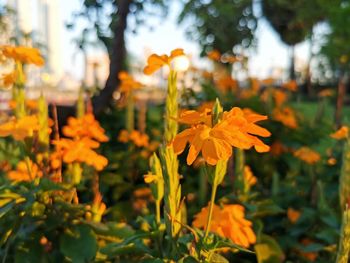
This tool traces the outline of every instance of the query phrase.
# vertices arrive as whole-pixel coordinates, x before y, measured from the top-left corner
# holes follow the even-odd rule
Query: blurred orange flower
[[[320,154],[307,147],[302,147],[300,148],[294,152],[294,156],[307,163],[311,165],[312,165],[318,162],[321,158]]]
[[[148,135],[140,132],[136,130],[134,130],[130,133],[129,138],[137,147],[147,147],[149,143],[149,139]]]
[[[276,106],[278,107],[282,106],[282,105],[287,99],[287,94],[284,92],[280,90],[276,90],[273,92],[273,96],[275,101]]]
[[[103,156],[96,153],[93,149],[94,149],[99,147],[99,143],[90,139],[86,137],[79,140],[74,140],[63,138],[59,140],[54,140],[52,144],[56,145],[56,150],[62,157],[63,162],[68,163],[72,163],[76,162],[81,163],[85,163],[88,165],[93,166],[96,170],[100,171],[108,164],[108,160]]]
[[[29,159],[27,160],[29,161],[20,161],[17,165],[16,170],[15,170],[8,172],[7,176],[10,180],[17,181],[31,181],[39,177],[39,178],[43,176],[43,174],[39,167]]]
[[[308,260],[312,262],[313,262],[317,259],[318,255],[318,253],[316,252],[307,252],[299,251],[302,256]],[[301,240],[301,244],[305,247],[305,246],[310,245],[314,243],[314,241],[312,241],[312,240],[308,238],[305,238]]]
[[[1,81],[2,81],[4,86],[7,87],[13,85],[16,81],[17,76],[16,71],[12,71],[12,72],[4,74],[2,74]]]
[[[252,186],[256,184],[257,183],[257,179],[254,175],[249,166],[245,165],[244,168],[244,181],[250,186]]]
[[[68,118],[67,125],[63,127],[62,131],[64,135],[68,137],[80,139],[80,138],[87,137],[96,140],[100,142],[106,142],[110,139],[105,135],[105,130],[101,127],[99,123],[95,118],[93,114],[86,114],[81,118],[76,118],[72,117]]]
[[[335,132],[330,135],[333,138],[339,140],[344,139],[348,137],[348,132],[349,134],[348,128],[347,126],[343,126]]]
[[[132,90],[136,89],[140,89],[142,86],[143,85],[139,82],[134,80],[134,78],[125,71],[121,71],[118,75],[118,77],[121,83],[120,84],[119,88],[120,92],[127,94],[129,94]]]
[[[276,121],[280,122],[287,127],[292,129],[296,129],[298,126],[296,116],[293,110],[289,107],[285,107],[283,108],[275,108],[273,111],[273,117]]]
[[[298,86],[296,81],[294,80],[292,80],[287,82],[283,84],[282,83],[282,87],[286,89],[294,92],[298,90]]]
[[[295,224],[297,222],[301,215],[301,212],[292,208],[288,208],[287,212],[287,216],[289,220],[292,224]]]
[[[29,47],[21,46],[16,46],[18,47],[13,46],[9,46],[3,45],[5,46],[0,46],[0,49],[2,53],[5,57],[13,59],[17,61],[19,61],[26,64],[33,64],[39,66],[43,66],[44,64],[44,60],[40,53],[39,49]]]
[[[25,101],[25,105],[28,109],[32,110],[36,110],[38,107],[38,101],[33,99],[26,99]],[[14,100],[10,100],[9,102],[9,106],[11,109],[15,109],[16,107],[16,101]]]
[[[221,91],[221,92],[226,93],[229,91],[233,91],[237,90],[238,86],[238,82],[235,80],[230,76],[224,76],[215,80],[216,87]]]
[[[320,97],[330,97],[334,95],[334,90],[333,90],[329,88],[330,89],[325,89],[319,92],[318,95]]]
[[[153,54],[150,56],[149,57],[147,61],[147,64],[143,71],[146,75],[151,75],[162,67],[166,65],[170,66],[171,61],[176,57],[185,55],[183,51],[183,49],[180,48],[172,50],[170,56],[169,56],[165,54],[161,55]]]
[[[218,206],[214,204],[213,209],[212,220],[210,226],[210,232],[216,233],[220,236],[230,239],[234,243],[243,247],[247,248],[252,244],[256,244],[256,236],[252,228],[252,222],[244,218],[245,214],[244,207],[240,205],[223,205],[223,207]],[[208,214],[208,207],[204,207],[199,213],[195,215],[195,218],[193,222],[193,226],[199,228],[205,228],[206,226]]]
[[[18,120],[14,118],[11,119],[7,122],[0,125],[0,137],[4,137],[11,136],[17,141],[22,140],[27,137],[31,137],[36,130],[37,132],[39,128],[39,124],[38,119],[36,115],[29,115],[31,116],[26,116],[19,119]]]
[[[221,54],[218,50],[214,49],[215,50],[212,50],[207,53],[207,57],[212,60],[214,61],[218,61],[218,63],[221,59]]]

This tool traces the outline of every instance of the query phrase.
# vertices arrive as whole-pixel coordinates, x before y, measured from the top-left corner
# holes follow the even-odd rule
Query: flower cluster
[[[137,147],[147,147],[149,144],[149,138],[147,134],[143,133],[139,132],[141,131],[134,130],[130,133],[126,130],[121,130],[119,134],[118,139],[121,142],[126,143],[129,141],[133,142]]]
[[[214,204],[213,209],[212,219],[210,227],[210,231],[219,235],[220,236],[230,239],[234,243],[243,247],[248,247],[252,244],[256,244],[256,236],[252,228],[252,224],[249,220],[245,219],[245,210],[243,206],[239,205],[224,205],[221,207]],[[206,220],[209,211],[208,207],[204,207],[196,216],[193,222],[193,226],[199,228],[204,228],[206,225]]]
[[[44,64],[44,60],[40,53],[39,49],[29,47],[21,46],[13,47],[15,46],[8,46],[4,45],[6,46],[1,46],[0,49],[1,53],[7,58],[13,59],[13,60],[21,62],[25,64],[33,64],[37,66],[43,66]]]
[[[3,137],[12,136],[15,140],[20,141],[26,138],[27,137],[32,137],[34,132],[38,131],[39,129],[39,123],[38,119],[36,115],[29,115],[18,119],[14,118],[10,119],[9,121],[4,123],[0,125],[0,137]]]
[[[104,130],[92,114],[87,114],[80,118],[75,118],[73,117],[69,118],[67,126],[63,127],[63,134],[72,139],[63,138],[53,141],[53,143],[56,147],[56,151],[52,155],[51,162],[53,167],[57,167],[61,156],[64,163],[85,163],[93,167],[100,172],[108,163],[108,159],[103,156],[96,153],[95,150],[100,146],[100,142],[104,142],[108,141],[108,137],[104,134]]]
[[[220,160],[227,160],[232,154],[232,147],[236,147],[242,149],[249,149],[253,146],[259,152],[265,152],[269,151],[269,146],[263,143],[256,135],[264,137],[271,136],[269,131],[255,124],[255,122],[268,119],[262,115],[243,110],[237,107],[233,107],[229,112],[224,112],[221,121],[212,126],[212,111],[207,109],[203,112],[192,111],[186,111],[181,114],[178,122],[192,126],[177,134],[173,142],[173,147],[176,154],[182,154],[188,142],[190,146],[186,164],[191,165],[195,160],[200,152],[207,163],[214,166]]]

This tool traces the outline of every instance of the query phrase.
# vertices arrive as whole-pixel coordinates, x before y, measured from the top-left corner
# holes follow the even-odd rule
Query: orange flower
[[[149,142],[149,138],[147,134],[140,133],[139,131],[135,130],[134,130],[130,133],[129,138],[137,147],[147,147]]]
[[[179,118],[176,120],[180,123],[184,124],[189,125],[206,124],[207,126],[211,126],[212,120],[211,121],[212,117],[211,112],[212,112],[212,108],[206,108],[202,110],[204,111],[186,110],[185,110],[181,112]]]
[[[214,101],[206,101],[208,102],[203,102],[197,109],[198,112],[206,112],[208,110],[212,111],[210,110],[212,110],[215,103]]]
[[[26,99],[25,102],[26,107],[31,110],[36,110],[38,106],[38,104],[37,100],[30,99]],[[9,102],[9,106],[11,109],[15,109],[16,107],[16,101],[14,100],[10,100]]]
[[[276,121],[280,122],[287,127],[292,129],[296,129],[298,126],[296,117],[294,112],[291,108],[287,107],[283,107],[285,108],[275,108],[273,111],[273,117]]]
[[[331,166],[335,165],[337,162],[338,161],[334,158],[332,157],[327,160],[327,164]]]
[[[344,139],[348,137],[348,132],[349,134],[348,128],[347,126],[343,126],[335,132],[330,135],[330,137],[331,137],[338,140]]]
[[[271,148],[270,153],[274,156],[278,156],[282,154],[282,153],[287,151],[287,148],[279,141],[275,141],[271,146]]]
[[[56,145],[56,149],[59,154],[61,154],[63,162],[68,163],[72,163],[76,162],[81,163],[85,163],[88,165],[93,166],[96,170],[100,171],[108,164],[108,160],[103,156],[96,153],[93,149],[97,148],[99,147],[99,143],[90,139],[86,137],[79,140],[74,140],[62,138],[63,139],[53,141],[53,144]]]
[[[105,130],[101,127],[99,123],[95,118],[93,114],[86,114],[81,118],[76,118],[72,117],[68,118],[67,125],[63,127],[63,134],[68,137],[80,139],[79,138],[87,137],[96,140],[100,142],[106,142],[110,139],[104,134]]]
[[[212,50],[207,53],[207,57],[212,60],[214,61],[218,61],[218,63],[221,59],[221,54],[218,50],[214,49],[215,50]]]
[[[172,50],[170,56],[164,54],[162,55],[153,54],[148,58],[146,67],[144,68],[143,72],[147,75],[151,75],[162,67],[166,65],[170,66],[171,61],[176,57],[184,55],[183,49],[179,48],[177,49]]]
[[[287,100],[287,94],[284,92],[280,90],[275,90],[273,94],[276,106],[279,107]]]
[[[10,180],[17,181],[32,181],[33,179],[42,177],[43,175],[42,171],[40,171],[39,167],[34,163],[30,160],[28,158],[28,161],[20,161],[17,165],[17,166],[16,170],[10,171],[7,176]]]
[[[187,124],[191,124],[192,127],[184,130],[176,136],[173,142],[174,150],[176,154],[181,154],[184,150],[188,142],[190,147],[187,159],[187,164],[190,166],[201,152],[203,157],[208,164],[215,165],[220,160],[227,160],[232,154],[232,146],[244,149],[248,149],[254,146],[258,152],[266,152],[270,148],[255,136],[256,135],[267,137],[271,135],[267,130],[256,125],[255,122],[266,119],[268,118],[262,115],[246,113],[246,114],[239,108],[234,108],[229,112],[224,112],[222,121],[218,123],[213,127],[206,118],[211,120],[211,115],[205,115],[206,119],[201,118],[201,114],[195,111],[189,111],[189,113],[184,112],[184,116],[195,115],[191,123],[191,118],[188,118]],[[180,121],[185,120],[180,117]]]
[[[317,259],[318,255],[318,253],[316,252],[307,252],[299,251],[302,256],[308,260],[312,262],[313,262]],[[304,246],[310,245],[310,244],[314,243],[311,239],[307,238],[305,238],[301,240],[301,244]]]
[[[118,137],[118,141],[122,142],[123,143],[127,143],[129,140],[129,134],[127,130],[123,129],[124,130],[121,130]]]
[[[0,46],[0,49],[2,53],[5,57],[13,59],[17,61],[19,61],[26,64],[33,64],[39,66],[43,66],[44,64],[44,60],[40,53],[39,49],[29,47],[21,46],[16,47],[12,46]]]
[[[221,92],[226,93],[231,90],[232,91],[237,90],[238,86],[238,84],[236,80],[235,80],[230,76],[223,76],[215,81],[215,83],[217,87]]]
[[[16,81],[17,76],[16,71],[11,72],[6,74],[2,74],[2,78],[1,79],[3,83],[4,86],[7,87],[13,85]]]
[[[216,233],[220,236],[230,239],[234,243],[243,247],[247,248],[252,244],[256,244],[256,237],[253,231],[251,222],[244,218],[245,214],[244,207],[240,205],[223,205],[223,208],[214,204],[213,209],[212,220],[210,226],[210,232]],[[199,228],[204,228],[206,227],[208,212],[208,207],[204,207],[196,216],[193,222],[193,226]]]
[[[121,71],[118,75],[118,77],[121,83],[120,84],[119,88],[120,92],[127,94],[129,94],[132,90],[136,89],[140,89],[142,86],[143,85],[139,82],[134,80],[134,78],[126,72],[125,71]]]
[[[245,165],[244,168],[244,181],[250,186],[252,186],[256,184],[257,183],[257,179],[254,175],[249,166]]]
[[[36,115],[29,115],[31,116],[26,116],[21,118],[17,120],[14,118],[11,119],[7,122],[0,125],[0,137],[6,137],[11,135],[15,140],[20,141],[18,140],[23,140],[24,138],[33,136],[33,133],[39,129],[39,124],[38,119]]]
[[[334,95],[334,90],[333,90],[329,88],[330,89],[325,89],[319,92],[318,95],[320,97],[330,97]]]
[[[321,158],[320,154],[307,147],[302,147],[300,148],[294,152],[294,156],[307,163],[311,165],[312,165],[318,162]]]
[[[282,87],[286,89],[294,92],[297,91],[298,87],[297,82],[294,80],[290,80],[292,81],[287,82],[282,85]]]
[[[295,210],[292,208],[288,208],[287,212],[287,216],[289,220],[292,224],[295,224],[297,222],[301,215],[301,212],[297,210]]]

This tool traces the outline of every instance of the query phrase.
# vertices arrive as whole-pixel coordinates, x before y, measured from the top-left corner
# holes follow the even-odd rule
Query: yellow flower
[[[207,121],[208,116],[211,121],[211,115],[205,115],[206,118],[203,118],[200,113],[193,111],[184,114],[184,116],[193,115],[194,117],[192,122],[188,121],[187,123],[193,126],[179,133],[175,138],[173,142],[173,147],[176,154],[182,154],[188,142],[190,144],[190,148],[187,158],[187,164],[190,165],[195,161],[200,152],[207,163],[214,166],[220,160],[227,160],[232,154],[232,147],[235,147],[243,149],[248,149],[254,146],[258,152],[264,152],[269,151],[269,146],[266,145],[254,135],[266,137],[270,136],[270,132],[256,125],[255,122],[266,119],[268,117],[256,114],[245,113],[239,108],[235,107],[229,112],[224,112],[223,116],[223,120],[212,127],[211,122]]]
[[[43,174],[40,170],[38,166],[30,160],[26,161],[20,161],[17,165],[17,166],[16,170],[10,171],[7,176],[10,180],[17,181],[31,181],[39,177],[39,178],[43,176]]]
[[[87,137],[96,140],[100,142],[106,142],[110,139],[104,134],[105,130],[101,127],[99,123],[95,118],[93,114],[86,114],[81,118],[76,118],[72,117],[68,118],[67,125],[63,127],[62,131],[65,136],[73,138],[80,138]]]
[[[167,65],[170,67],[171,60],[172,61],[175,57],[184,55],[183,49],[180,48],[172,50],[170,56],[164,54],[162,55],[153,54],[148,58],[146,67],[144,69],[144,73],[147,75],[151,75],[162,67],[166,65]]]
[[[288,208],[287,212],[287,216],[289,220],[292,224],[295,224],[297,222],[301,215],[301,212],[292,208]]]
[[[17,119],[13,118],[7,122],[0,125],[0,137],[4,137],[11,136],[16,140],[23,140],[24,138],[33,136],[34,132],[38,131],[39,127],[39,124],[38,119],[36,115],[29,115],[31,116],[26,116],[21,118],[17,120]]]
[[[29,47],[21,46],[16,47],[12,46],[0,46],[0,49],[2,53],[5,57],[10,58],[23,63],[28,64],[33,64],[39,66],[43,66],[44,64],[44,60],[40,53],[39,49]]]
[[[339,140],[344,139],[348,137],[348,132],[349,134],[348,128],[347,126],[343,126],[335,132],[330,135],[333,138]]]
[[[307,163],[311,165],[312,165],[318,162],[321,158],[320,154],[307,147],[302,147],[300,148],[294,152],[294,156]]]
[[[210,232],[216,233],[218,235],[232,240],[232,242],[243,247],[247,248],[252,244],[256,244],[256,236],[252,228],[252,222],[244,218],[245,214],[244,207],[240,205],[223,205],[222,208],[214,204],[213,209],[212,219],[210,227]],[[193,226],[199,228],[205,228],[208,214],[208,207],[204,207],[196,216],[193,222]]]
[[[283,108],[275,108],[273,111],[273,117],[276,121],[280,122],[287,127],[292,129],[296,129],[298,126],[296,117],[294,111],[289,107],[285,107]]]

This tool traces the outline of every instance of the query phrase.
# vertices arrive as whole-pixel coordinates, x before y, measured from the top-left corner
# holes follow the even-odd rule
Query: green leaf
[[[271,200],[269,199],[266,200],[264,200],[255,204],[255,211],[252,212],[253,217],[263,217],[269,215],[274,215],[286,212]]]
[[[88,226],[84,225],[77,225],[71,232],[67,231],[61,236],[60,240],[60,244],[61,252],[67,257],[72,260],[73,263],[82,263],[90,261],[95,257],[97,250],[98,246],[97,245],[97,241],[94,233]]]
[[[214,253],[214,254],[211,255],[209,260],[211,260],[208,262],[215,263],[229,263],[229,261],[224,257],[219,254]]]
[[[254,246],[257,257],[258,263],[278,263],[283,262],[284,258],[284,255],[282,250],[276,241],[271,237],[267,235],[262,235],[261,238],[260,242]]]

